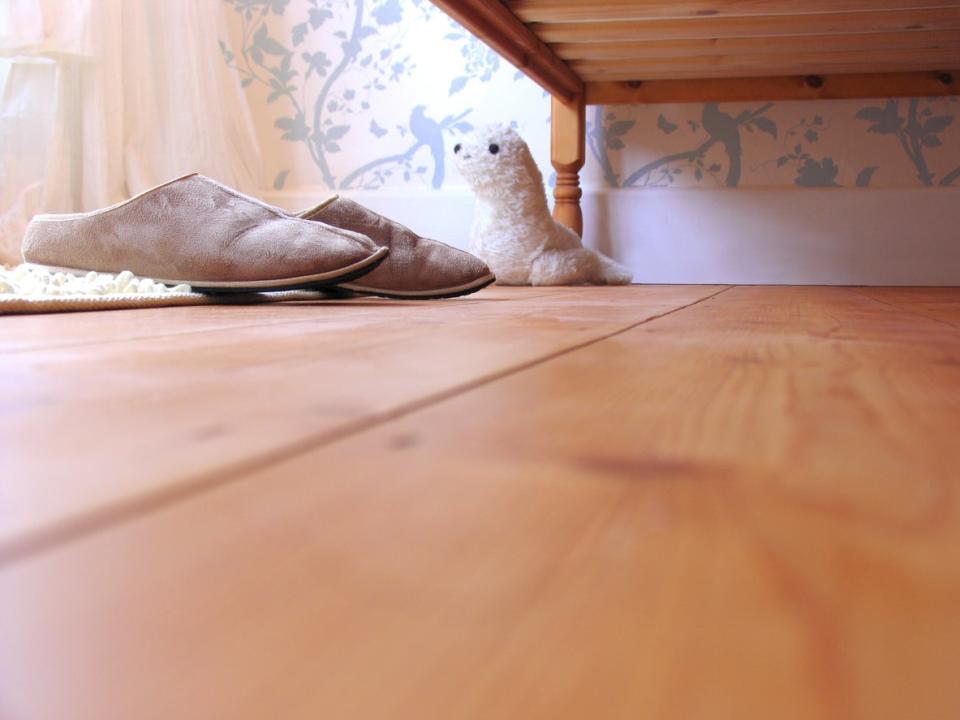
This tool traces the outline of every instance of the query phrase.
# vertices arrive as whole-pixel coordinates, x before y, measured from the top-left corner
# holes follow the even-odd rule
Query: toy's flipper
[[[598,259],[598,276],[595,281],[597,284],[618,285],[630,284],[633,278],[633,273],[627,268],[602,254],[597,253]]]

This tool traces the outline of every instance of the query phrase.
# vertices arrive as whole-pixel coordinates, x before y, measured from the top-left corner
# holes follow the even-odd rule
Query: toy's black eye
[[[462,144],[458,143],[454,146],[453,150],[455,154],[458,154],[462,148]]]
[[[493,143],[491,144],[490,144],[488,149],[491,154],[496,154],[499,152],[500,148],[498,144],[494,143]]]

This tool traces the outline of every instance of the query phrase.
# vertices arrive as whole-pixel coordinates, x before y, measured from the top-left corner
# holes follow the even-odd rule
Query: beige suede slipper
[[[353,201],[334,195],[324,202],[298,214],[302,218],[325,223],[346,230],[361,233],[369,237],[377,244],[390,250],[390,256],[377,269],[357,280],[337,283],[337,287],[360,293],[399,299],[431,299],[453,297],[473,293],[494,282],[495,278],[486,264],[471,254],[437,241],[421,237],[407,228],[377,214]]]
[[[158,186],[116,205],[85,213],[35,216],[28,226],[23,243],[23,257],[26,262],[74,274],[92,271],[111,273],[127,270],[167,285],[189,284],[193,289],[210,292],[243,292],[322,287],[355,279],[374,269],[389,253],[363,234],[299,219],[196,173]]]

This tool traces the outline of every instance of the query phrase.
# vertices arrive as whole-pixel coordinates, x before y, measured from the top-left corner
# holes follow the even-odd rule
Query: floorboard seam
[[[400,405],[392,409],[353,420],[338,427],[235,463],[227,465],[199,477],[187,478],[169,487],[95,510],[85,515],[29,533],[0,546],[0,569],[24,561],[73,541],[140,518],[200,495],[242,480],[248,475],[363,432],[371,430],[453,398],[623,334],[708,301],[738,286],[730,285],[690,302],[625,326],[621,328],[536,358]]]
[[[158,339],[178,338],[191,335],[248,330],[268,326],[280,326],[311,322],[311,318],[297,318],[203,329],[115,338],[67,343],[37,347],[5,349],[0,345],[0,356],[5,357],[17,354],[66,350],[77,348]],[[364,308],[375,307],[369,302],[345,302],[341,300],[308,300],[306,301],[288,301],[302,307],[307,305],[316,306],[322,304]],[[428,305],[428,309],[432,310],[451,305],[445,301],[417,301]],[[461,298],[455,301],[461,308],[463,304],[476,304],[484,301],[480,299]],[[237,305],[244,308],[255,307],[275,308],[279,303],[265,303],[261,305]],[[373,302],[386,302],[394,305],[410,301],[378,300]],[[534,295],[518,301],[522,302],[545,297],[544,295]],[[225,305],[208,305],[203,307],[221,308]],[[199,305],[187,309],[195,310]],[[115,309],[108,312],[120,312]]]
[[[904,307],[898,304],[875,297],[862,290],[856,289],[855,292],[862,297],[877,303],[894,309],[900,312],[916,317],[941,324],[956,330],[960,328],[959,326],[947,320],[930,316]]]

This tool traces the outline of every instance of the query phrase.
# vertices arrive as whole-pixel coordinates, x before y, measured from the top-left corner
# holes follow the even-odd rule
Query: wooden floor
[[[382,719],[945,720],[960,716],[960,289],[651,286],[625,288],[491,289],[467,299],[426,303],[357,300],[275,306],[178,308],[0,319],[0,716],[3,720]]]

